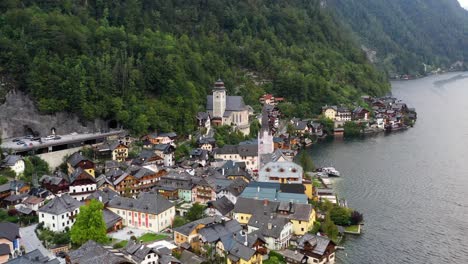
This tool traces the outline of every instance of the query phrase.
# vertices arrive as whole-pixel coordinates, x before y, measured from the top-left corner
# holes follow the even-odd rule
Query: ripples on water
[[[468,74],[453,73],[418,80],[393,83],[393,95],[417,109],[419,118],[415,127],[404,132],[350,141],[325,143],[312,147],[311,154],[319,167],[332,165],[342,172],[343,177],[334,183],[339,195],[347,199],[350,206],[364,213],[365,223],[363,234],[358,237],[348,236],[345,245],[346,249],[338,253],[338,263],[468,263]]]

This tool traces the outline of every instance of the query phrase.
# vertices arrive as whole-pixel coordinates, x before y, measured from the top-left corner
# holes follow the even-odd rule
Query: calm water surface
[[[356,237],[348,237],[345,244],[345,250],[339,253],[339,263],[468,263],[468,73],[452,73],[411,81],[393,82],[393,95],[404,101],[411,107],[415,107],[418,113],[418,120],[415,127],[406,131],[366,138],[366,139],[340,142],[335,141],[314,146],[311,152],[317,166],[334,166],[341,171],[343,177],[335,181],[335,188],[339,195],[347,199],[350,206],[364,213],[365,223],[363,235]]]

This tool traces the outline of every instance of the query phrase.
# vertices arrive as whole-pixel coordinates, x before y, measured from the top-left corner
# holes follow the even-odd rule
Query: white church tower
[[[264,164],[265,166],[264,157],[267,156],[273,153],[274,151],[274,147],[273,136],[270,129],[269,122],[269,116],[265,106],[262,111],[262,117],[261,128],[258,134],[258,149],[259,171]]]
[[[223,116],[226,109],[226,89],[224,83],[220,78],[219,80],[215,82],[213,89],[213,117],[220,117],[222,121]]]

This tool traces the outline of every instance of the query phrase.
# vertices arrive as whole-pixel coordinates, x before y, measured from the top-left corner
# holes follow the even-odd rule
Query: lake
[[[468,73],[450,73],[416,80],[392,82],[392,94],[407,103],[409,107],[415,107],[418,113],[418,119],[415,127],[405,131],[352,140],[326,142],[313,146],[310,152],[317,166],[335,166],[343,176],[335,181],[335,188],[340,198],[346,198],[349,206],[363,213],[365,222],[362,236],[347,236],[344,249],[338,253],[338,263],[468,263]]]

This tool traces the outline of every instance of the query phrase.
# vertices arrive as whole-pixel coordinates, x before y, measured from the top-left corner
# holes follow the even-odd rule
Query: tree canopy
[[[32,95],[41,113],[64,111],[76,113],[83,119],[101,118],[115,121],[137,134],[142,134],[150,130],[166,131],[173,130],[182,134],[195,129],[195,112],[204,110],[206,98],[215,79],[223,77],[229,94],[243,95],[247,104],[258,104],[258,96],[265,92],[272,92],[291,101],[291,112],[300,117],[319,111],[321,104],[343,103],[358,98],[361,94],[380,95],[390,90],[385,76],[374,69],[356,43],[328,9],[322,8],[320,0],[304,1],[300,0],[278,1],[269,0],[243,1],[124,0],[52,1],[8,0],[0,2],[0,73],[12,76],[21,88]]]
[[[73,244],[79,246],[90,240],[96,241],[98,243],[104,243],[108,242],[107,234],[106,230],[106,226],[103,215],[103,204],[99,201],[92,199],[88,205],[81,206],[79,214],[77,216],[76,221],[72,227],[70,233],[71,240]]]

